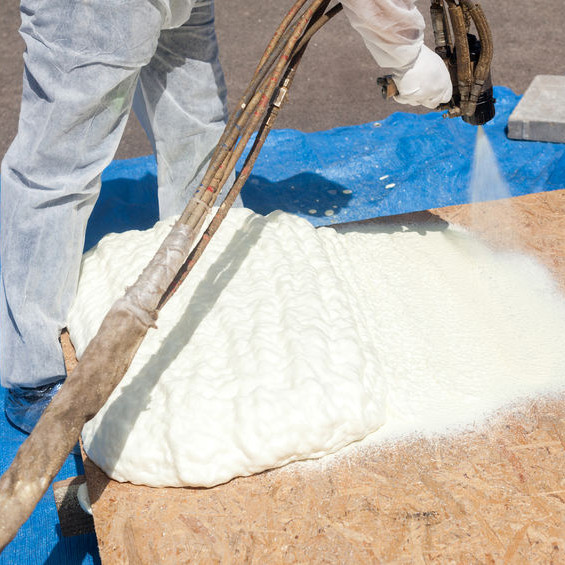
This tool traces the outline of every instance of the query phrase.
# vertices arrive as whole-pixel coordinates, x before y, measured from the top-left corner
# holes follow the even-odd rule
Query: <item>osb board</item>
[[[513,408],[473,431],[440,440],[414,440],[373,448],[349,449],[346,453],[312,462],[297,463],[253,477],[240,478],[211,489],[156,489],[112,482],[88,460],[85,464],[101,557],[103,564],[212,563],[565,563],[565,395],[558,398],[540,399]],[[533,252],[551,268],[565,289],[565,190],[475,206],[473,216],[487,219],[480,228],[485,237],[502,247],[518,247]],[[424,221],[428,229],[441,229],[443,219],[467,225],[472,211],[466,205],[388,219],[374,220],[378,223]]]

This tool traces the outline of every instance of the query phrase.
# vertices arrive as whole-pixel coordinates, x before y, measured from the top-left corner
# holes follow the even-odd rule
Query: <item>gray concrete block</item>
[[[565,76],[543,75],[538,75],[534,79],[511,115],[508,122],[508,137],[514,139],[565,143]]]

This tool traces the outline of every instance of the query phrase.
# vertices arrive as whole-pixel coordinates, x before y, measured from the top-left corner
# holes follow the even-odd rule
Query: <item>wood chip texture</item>
[[[211,489],[159,489],[112,482],[87,459],[85,464],[101,556],[103,564],[206,563],[325,563],[329,564],[378,563],[454,564],[513,563],[565,564],[565,395],[549,398],[538,398],[506,410],[474,430],[443,439],[402,441],[378,447],[350,448],[345,453],[312,462],[296,463],[251,477],[237,479]],[[502,201],[436,210],[376,221],[428,222],[433,227],[449,221],[469,226],[499,248],[512,248],[535,254],[551,269],[565,290],[565,191],[555,191]]]

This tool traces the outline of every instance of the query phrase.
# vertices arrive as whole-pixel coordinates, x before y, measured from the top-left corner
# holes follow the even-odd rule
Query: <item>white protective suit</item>
[[[153,144],[158,164],[158,198],[161,218],[180,212],[197,187],[210,155],[222,131],[226,117],[226,91],[215,38],[213,0],[21,0],[22,32],[26,45],[23,93],[18,133],[1,166],[0,247],[2,270],[0,293],[0,374],[2,386],[7,387],[6,412],[11,422],[29,432],[66,373],[59,338],[75,293],[87,221],[98,196],[102,171],[112,160],[119,143],[132,103]],[[346,14],[379,64],[394,69],[402,102],[432,106],[450,97],[450,80],[438,56],[422,48],[423,21],[412,0],[343,0]]]

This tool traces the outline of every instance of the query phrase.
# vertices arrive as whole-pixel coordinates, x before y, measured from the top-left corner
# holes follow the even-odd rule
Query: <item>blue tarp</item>
[[[445,120],[437,113],[418,115],[399,113],[379,122],[312,133],[304,133],[292,130],[275,130],[269,137],[242,195],[245,206],[264,214],[279,208],[307,218],[315,225],[338,223],[469,202],[468,189],[477,129],[458,120]],[[107,232],[149,228],[157,221],[156,168],[153,156],[113,162],[104,173],[102,191],[88,226],[86,248],[91,247]],[[485,129],[511,194],[516,195],[565,188],[565,144],[513,141],[506,137],[506,126],[509,115],[520,98],[507,88],[495,88],[497,116]],[[0,557],[0,565],[99,563],[94,535],[61,539],[52,492],[49,491],[16,538]],[[4,471],[12,460],[23,437],[0,416],[0,471]],[[69,457],[57,480],[82,473],[81,463]]]
[[[262,214],[278,209],[297,214],[310,220],[315,226],[351,221],[469,202],[468,190],[477,129],[459,119],[443,119],[439,113],[432,112],[425,115],[397,113],[382,121],[306,134],[295,130],[274,130],[268,138],[251,176],[242,191],[243,202],[248,207]],[[497,116],[484,127],[512,196],[565,188],[565,144],[509,140],[505,134],[508,117],[520,98],[510,90],[499,86],[495,89]],[[112,163],[103,175],[104,185],[87,233],[87,249],[106,232],[148,228],[157,220],[156,167],[153,156]]]
[[[72,537],[62,537],[52,490],[51,487],[12,542],[7,546],[0,556],[0,565],[63,565],[96,564],[100,562],[95,534],[91,534]],[[1,390],[0,443],[0,471],[4,472],[12,461],[26,436],[11,426],[4,417],[4,394]],[[83,474],[82,462],[79,457],[69,456],[55,480],[57,481]]]
[[[307,217],[316,225],[357,220],[469,202],[468,188],[477,132],[477,128],[457,119],[442,119],[437,112],[423,115],[397,113],[380,122],[307,134],[287,130],[276,131],[268,139],[252,177],[243,190],[244,203],[258,212],[265,213],[277,208]],[[565,145],[533,142],[519,142],[506,138],[506,126],[510,114],[520,98],[505,88],[496,88],[497,116],[484,127],[499,162],[502,174],[513,196],[565,187]],[[324,215],[328,210],[334,212],[330,217]]]

